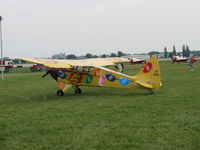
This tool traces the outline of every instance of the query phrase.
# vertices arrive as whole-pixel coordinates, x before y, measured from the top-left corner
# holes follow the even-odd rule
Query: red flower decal
[[[150,72],[152,68],[152,63],[148,62],[143,68],[143,72],[146,73]]]

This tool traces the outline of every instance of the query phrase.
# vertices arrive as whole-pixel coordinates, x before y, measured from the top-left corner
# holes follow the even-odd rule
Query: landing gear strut
[[[64,88],[62,90],[58,90],[56,93],[57,96],[64,96],[64,92],[68,90],[72,85],[66,84]],[[75,90],[75,92],[73,93],[77,94],[81,94],[82,91],[81,90],[79,87],[80,86],[73,86],[73,87]]]

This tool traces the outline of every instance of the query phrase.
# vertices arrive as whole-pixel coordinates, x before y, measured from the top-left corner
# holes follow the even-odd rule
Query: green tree
[[[181,53],[177,53],[177,56],[181,57]]]
[[[164,50],[164,57],[167,58],[168,56],[167,47],[165,45]]]
[[[57,54],[54,54],[52,57],[52,59],[66,59],[66,53],[61,52]]]
[[[187,54],[185,44],[182,46],[182,53],[183,57],[187,57]]]
[[[13,63],[16,64],[20,63],[21,61],[18,59],[13,59]]]
[[[65,57],[68,59],[76,59],[77,58],[76,55],[72,54],[70,54]]]
[[[156,51],[152,51],[148,53],[150,56],[157,55],[155,54],[160,54],[160,52]]]
[[[93,55],[93,58],[98,58],[98,56],[97,55]]]
[[[102,54],[104,55],[101,55],[101,58],[106,58],[106,54]]]
[[[190,55],[190,50],[188,45],[186,45],[186,57],[189,57]]]
[[[169,58],[171,58],[172,60],[173,56],[173,52],[170,52],[169,54]]]
[[[5,61],[9,61],[12,60],[8,57],[4,57],[3,60]]]
[[[173,47],[173,56],[176,56],[176,49],[174,44]]]
[[[92,58],[94,56],[92,54],[88,53],[84,56],[87,58]]]
[[[118,58],[119,57],[126,55],[121,51],[118,51],[117,54]]]
[[[118,56],[114,53],[112,53],[111,52],[110,57],[116,57]]]

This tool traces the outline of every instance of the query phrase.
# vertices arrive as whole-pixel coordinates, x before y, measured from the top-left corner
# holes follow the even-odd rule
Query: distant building
[[[152,55],[159,59],[162,58],[164,58],[164,53],[159,53],[161,54],[156,54]]]

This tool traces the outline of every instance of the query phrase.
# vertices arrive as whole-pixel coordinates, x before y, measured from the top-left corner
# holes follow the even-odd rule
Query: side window
[[[90,72],[90,67],[84,66],[82,70],[84,72]]]
[[[78,66],[74,66],[70,69],[74,70],[78,70]]]
[[[93,71],[93,67],[85,66],[84,66],[82,71],[85,72],[92,72]]]
[[[85,66],[74,66],[70,69],[73,71],[87,72],[90,72],[94,70],[94,68],[93,67]]]
[[[95,69],[93,67],[90,67],[90,72],[91,72]]]
[[[81,72],[82,70],[82,66],[78,66],[77,70]]]

